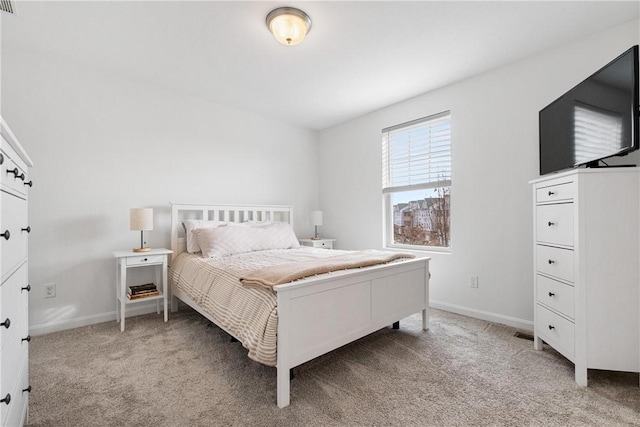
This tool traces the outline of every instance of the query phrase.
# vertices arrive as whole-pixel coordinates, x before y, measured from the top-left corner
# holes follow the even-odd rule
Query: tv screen
[[[591,167],[598,166],[598,161],[616,155],[623,155],[638,148],[638,46],[634,46],[540,111],[539,115],[540,151],[540,175],[546,174],[583,165]]]

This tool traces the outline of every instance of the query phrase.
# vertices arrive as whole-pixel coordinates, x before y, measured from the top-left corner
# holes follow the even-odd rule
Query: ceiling
[[[2,47],[62,57],[71,63],[163,88],[201,97],[216,103],[260,114],[311,129],[321,130],[386,106],[472,76],[639,17],[639,1],[525,2],[444,1],[382,2],[378,1],[338,2],[159,1],[115,2],[80,1],[66,2],[47,1],[43,2],[16,2],[16,15],[2,14]],[[298,46],[289,47],[278,44],[266,28],[265,17],[272,8],[286,5],[300,8],[310,15],[314,24],[306,40]]]

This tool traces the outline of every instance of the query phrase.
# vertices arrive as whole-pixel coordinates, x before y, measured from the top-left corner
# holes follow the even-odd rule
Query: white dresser
[[[0,200],[0,261],[1,281],[0,292],[0,426],[21,426],[27,421],[28,399],[30,390],[28,372],[28,350],[30,338],[28,331],[28,293],[30,289],[28,282],[28,236],[31,230],[28,223],[27,207],[28,189],[33,185],[28,176],[28,167],[32,167],[32,162],[6,123],[0,118],[1,129],[0,162],[1,175]]]
[[[605,168],[601,169],[581,169],[552,175],[532,181],[534,204],[534,347],[541,351],[543,340],[575,364],[575,382],[587,386],[587,369],[594,369],[636,372],[640,371],[640,258],[639,250],[640,236],[639,168]]]

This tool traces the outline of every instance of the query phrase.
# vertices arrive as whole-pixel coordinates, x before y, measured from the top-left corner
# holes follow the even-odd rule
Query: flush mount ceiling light
[[[290,7],[281,7],[271,11],[266,18],[266,22],[267,26],[277,40],[281,43],[289,46],[296,45],[302,42],[304,38],[311,28],[311,19],[306,13],[298,9]]]

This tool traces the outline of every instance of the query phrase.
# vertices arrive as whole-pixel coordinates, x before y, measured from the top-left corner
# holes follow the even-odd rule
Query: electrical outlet
[[[45,291],[45,295],[44,298],[52,298],[56,296],[56,284],[54,283],[44,284]]]
[[[471,276],[470,281],[470,287],[474,288],[478,288],[478,276]]]

